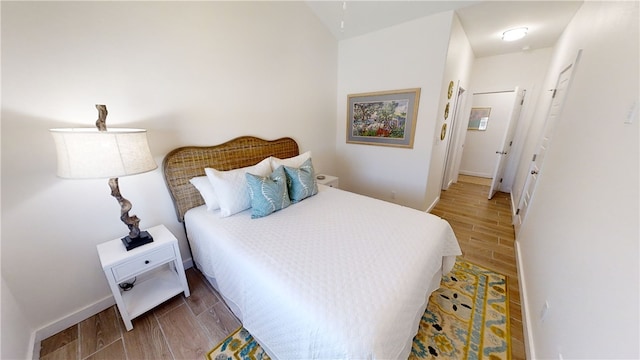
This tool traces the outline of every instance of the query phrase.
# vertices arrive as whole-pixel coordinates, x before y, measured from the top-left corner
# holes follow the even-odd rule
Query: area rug
[[[428,306],[421,320],[418,332],[413,341],[413,346],[409,359],[511,359],[507,284],[505,276],[458,258],[452,271],[443,277],[440,288],[431,295]],[[241,327],[206,354],[206,360],[237,360],[270,359],[260,346],[246,329]]]
[[[207,353],[206,359],[211,360],[233,360],[237,359],[248,360],[266,360],[270,358],[263,350],[247,330],[242,327],[240,327],[214,348]]]
[[[511,359],[508,299],[506,276],[492,271],[458,258],[452,271],[443,277],[440,288],[431,295],[427,308],[421,320],[418,332],[413,341],[413,347],[409,359]]]

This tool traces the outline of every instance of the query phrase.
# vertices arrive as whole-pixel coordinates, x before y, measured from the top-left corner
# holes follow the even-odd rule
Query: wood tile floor
[[[230,311],[217,293],[197,270],[191,268],[186,271],[187,278],[192,295],[187,298],[182,295],[177,296],[151,311],[133,320],[133,330],[127,332],[115,305],[94,316],[42,341],[40,355],[41,360],[63,360],[86,359],[96,360],[125,359],[199,359],[203,359],[206,353],[240,326],[240,322]]]
[[[506,275],[509,295],[510,324],[512,351],[512,360],[525,359],[525,353],[519,288],[514,245],[515,237],[511,217],[511,202],[509,194],[498,192],[491,201],[487,199],[490,180],[464,176],[460,175],[458,182],[445,191],[442,191],[440,200],[431,212],[449,221],[457,237],[463,252],[462,257],[476,264]]]
[[[133,321],[134,330],[127,332],[114,306],[55,335],[42,341],[40,355],[42,360],[109,359],[203,359],[206,353],[240,325],[221,299],[196,269],[187,269],[187,276],[191,292],[189,299],[180,294],[167,302]],[[509,194],[499,193],[491,200],[487,200],[489,187],[483,184],[484,180],[461,176],[460,181],[441,193],[441,200],[431,212],[450,221],[459,241],[465,259],[508,276],[512,346],[512,356],[514,360],[525,359],[519,291],[514,249],[514,235],[512,227]]]

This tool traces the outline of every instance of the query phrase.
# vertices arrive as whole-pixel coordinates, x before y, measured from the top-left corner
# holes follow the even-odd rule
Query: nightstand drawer
[[[143,254],[125,263],[113,267],[112,270],[116,281],[118,282],[133,277],[134,275],[152,268],[175,258],[173,246],[166,246],[164,247],[149,253]]]

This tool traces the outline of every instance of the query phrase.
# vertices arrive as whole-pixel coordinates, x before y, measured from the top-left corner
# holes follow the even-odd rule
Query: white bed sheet
[[[407,358],[430,293],[439,287],[440,275],[451,270],[460,249],[452,229],[446,221],[427,213],[333,188],[319,185],[319,194],[264,218],[250,219],[250,210],[225,218],[203,206],[189,210],[184,218],[195,262],[204,274],[216,280],[218,289],[240,318],[244,326],[258,341],[270,356],[279,359],[388,359]]]

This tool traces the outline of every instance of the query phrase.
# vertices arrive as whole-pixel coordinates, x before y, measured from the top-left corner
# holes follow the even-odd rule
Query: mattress
[[[250,210],[225,218],[203,206],[190,209],[185,216],[185,225],[196,264],[207,277],[215,279],[217,288],[247,329],[271,357],[278,359],[395,359],[408,357],[412,341],[431,292],[439,287],[441,274],[450,271],[460,250],[453,231],[447,222],[431,214],[337,189],[320,185],[318,194],[263,218],[252,219]]]

